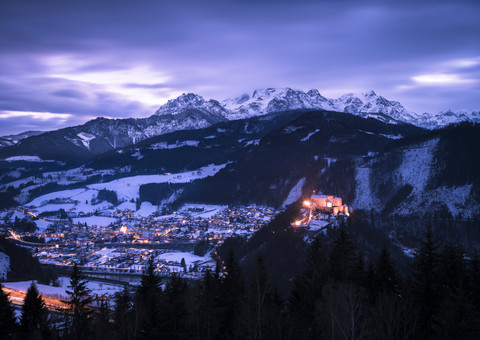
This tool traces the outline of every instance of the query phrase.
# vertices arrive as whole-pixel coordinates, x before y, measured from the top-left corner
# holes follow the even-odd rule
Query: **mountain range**
[[[245,94],[233,99],[228,99],[221,102],[213,99],[205,100],[202,96],[191,93],[184,94],[175,99],[170,100],[159,108],[153,115],[147,118],[114,119],[98,118],[81,125],[43,133],[34,132],[0,138],[1,155],[5,158],[21,155],[35,155],[45,159],[88,158],[106,151],[133,144],[152,137],[175,131],[205,128],[220,122],[249,118],[277,112],[296,110],[322,110],[349,113],[365,118],[371,118],[393,124],[410,124],[428,129],[435,129],[446,125],[463,121],[480,122],[480,112],[454,112],[450,110],[433,115],[427,114],[418,114],[407,110],[399,102],[388,100],[372,91],[356,95],[349,93],[335,99],[330,99],[323,96],[315,89],[305,92],[288,88],[269,88],[254,91],[252,95]],[[43,146],[47,144],[54,148],[46,150]]]

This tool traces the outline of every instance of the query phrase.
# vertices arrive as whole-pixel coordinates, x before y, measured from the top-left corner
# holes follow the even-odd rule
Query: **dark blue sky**
[[[99,0],[93,1],[33,1],[1,0],[0,5],[0,135],[32,129],[46,130],[81,123],[96,116],[117,117],[143,117],[151,115],[158,106],[184,92],[195,92],[207,98],[224,99],[266,87],[290,87],[302,90],[316,88],[326,97],[336,97],[347,92],[362,92],[372,89],[389,99],[400,101],[407,109],[417,112],[436,112],[450,108],[456,110],[480,110],[480,1],[332,1],[258,1],[242,0],[200,1]]]

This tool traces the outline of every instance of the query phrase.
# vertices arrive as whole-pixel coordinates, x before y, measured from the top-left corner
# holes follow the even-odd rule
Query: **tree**
[[[322,240],[316,238],[312,243],[308,249],[305,261],[303,272],[298,276],[294,282],[289,300],[289,312],[293,336],[300,339],[305,338],[312,338],[312,333],[319,333],[318,327],[312,327],[315,323],[315,310],[319,304],[319,301],[322,297],[322,290],[328,278],[329,268],[326,246]]]
[[[133,338],[133,305],[132,298],[126,284],[121,292],[117,292],[114,297],[115,307],[114,320],[115,324],[116,338],[123,340],[128,340]]]
[[[413,295],[415,302],[418,306],[419,311],[418,324],[419,335],[424,339],[431,339],[434,333],[432,328],[434,319],[438,309],[441,296],[439,286],[438,254],[437,251],[438,247],[430,227],[426,232],[422,234],[423,239],[419,248],[415,256],[413,275],[412,274]]]
[[[76,263],[74,263],[73,269],[70,280],[69,290],[66,291],[70,298],[66,303],[69,305],[72,319],[69,329],[72,339],[77,340],[86,339],[90,337],[91,333],[91,322],[90,318],[91,310],[87,306],[92,303],[92,298],[90,295],[91,291],[87,288],[88,281],[84,279]]]
[[[159,316],[160,312],[160,301],[162,293],[162,290],[160,286],[161,280],[155,273],[154,259],[153,254],[148,262],[146,271],[142,276],[140,285],[137,290],[135,298],[135,310],[136,314],[135,319],[135,325],[134,334],[135,338],[148,339],[157,339],[159,332],[160,320]]]
[[[182,258],[181,261],[181,266],[183,269],[185,273],[187,270],[186,265],[185,258]]]
[[[274,285],[269,278],[261,255],[258,255],[255,271],[249,287],[247,296],[248,308],[247,320],[249,321],[247,329],[250,334],[250,338],[258,340],[265,339],[276,339],[280,338],[281,330],[281,312],[282,304],[275,289]]]
[[[230,249],[228,257],[225,263],[224,275],[220,287],[220,296],[219,303],[223,311],[220,333],[224,336],[225,339],[234,339],[240,337],[239,330],[239,323],[243,310],[244,283],[241,269],[234,255],[233,249]]]
[[[383,246],[376,263],[374,284],[375,282],[375,289],[379,292],[383,292],[394,295],[398,293],[400,280],[395,268],[389,252],[385,245]]]
[[[196,323],[198,331],[198,338],[207,340],[211,340],[217,338],[218,332],[220,327],[221,313],[221,309],[219,306],[219,288],[220,286],[219,267],[217,263],[216,271],[212,273],[212,270],[207,270],[204,275],[199,287],[198,308],[194,316],[197,316]]]
[[[335,240],[334,245],[330,254],[330,270],[333,278],[337,281],[346,281],[350,279],[352,275],[355,264],[355,246],[352,241],[351,237],[347,231],[345,226],[340,226],[340,233],[337,239]]]
[[[47,320],[47,311],[44,300],[40,295],[36,284],[32,282],[27,291],[22,308],[21,321],[21,326],[24,336],[30,339],[35,339],[46,338],[49,336],[49,332]]]
[[[165,290],[162,295],[160,314],[160,328],[161,338],[174,340],[177,339],[186,339],[188,306],[187,299],[188,286],[184,280],[176,275],[173,275],[166,285]]]
[[[3,290],[3,285],[0,284],[0,323],[1,327],[0,336],[0,340],[5,340],[12,339],[16,324],[13,306],[10,303],[9,298],[9,294],[6,294]]]

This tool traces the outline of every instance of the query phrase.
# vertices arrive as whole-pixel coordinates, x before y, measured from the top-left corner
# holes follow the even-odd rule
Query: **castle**
[[[342,198],[333,196],[312,194],[310,203],[307,201],[303,203],[308,206],[309,206],[313,209],[317,209],[324,212],[333,213],[335,216],[342,213],[348,216],[349,214],[349,209],[347,205],[342,205]]]

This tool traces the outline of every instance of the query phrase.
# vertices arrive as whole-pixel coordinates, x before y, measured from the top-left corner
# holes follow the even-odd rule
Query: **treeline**
[[[106,300],[99,299],[94,314],[86,306],[92,302],[84,281],[75,268],[72,277],[70,294],[77,293],[69,302],[70,312],[63,321],[38,323],[32,332],[45,339],[103,339],[108,336],[117,339],[360,339],[475,339],[480,337],[480,261],[477,256],[468,259],[461,248],[452,244],[439,247],[431,231],[424,232],[420,246],[408,268],[408,275],[400,275],[386,247],[381,250],[374,261],[366,265],[348,230],[343,227],[330,245],[318,238],[310,244],[301,273],[292,281],[292,288],[289,297],[282,296],[271,279],[261,255],[257,257],[256,263],[247,278],[232,251],[215,271],[207,271],[201,281],[191,284],[176,276],[164,283],[155,273],[155,265],[152,258],[135,293],[125,290],[116,294],[110,309]],[[13,327],[8,338],[26,336],[22,312],[21,324]],[[10,317],[9,306],[1,296],[0,317]],[[4,325],[7,319],[1,319],[0,323]]]
[[[37,258],[33,257],[28,249],[17,245],[1,236],[0,239],[0,252],[2,252],[9,256],[10,268],[7,275],[7,280],[12,281],[37,280],[43,283],[50,283],[56,281],[58,277],[56,274],[49,270],[42,268]],[[34,239],[29,240],[33,241]]]

